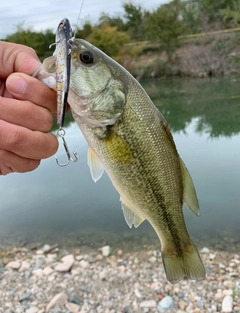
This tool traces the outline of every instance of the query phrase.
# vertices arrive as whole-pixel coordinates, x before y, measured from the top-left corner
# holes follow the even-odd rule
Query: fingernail
[[[18,96],[23,94],[26,84],[26,82],[22,77],[14,75],[13,77],[13,75],[10,77],[9,78],[7,86],[9,92],[14,95],[18,95]]]

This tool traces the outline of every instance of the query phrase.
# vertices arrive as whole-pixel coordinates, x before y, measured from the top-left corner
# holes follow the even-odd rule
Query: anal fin
[[[195,214],[198,216],[200,215],[199,210],[199,205],[196,193],[191,176],[182,160],[180,158],[181,172],[182,170],[183,188],[183,201],[186,206]]]
[[[136,229],[145,219],[140,216],[134,212],[123,202],[121,198],[120,199],[122,206],[122,208],[126,222],[131,229],[133,224]]]

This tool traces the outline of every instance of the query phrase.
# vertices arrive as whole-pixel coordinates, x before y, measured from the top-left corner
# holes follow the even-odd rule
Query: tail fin
[[[191,240],[191,245],[187,252],[181,256],[170,254],[172,255],[164,254],[164,250],[162,253],[163,262],[167,278],[172,284],[176,283],[185,278],[190,279],[197,280],[197,281],[205,279],[205,271],[204,266],[196,248],[193,242]]]

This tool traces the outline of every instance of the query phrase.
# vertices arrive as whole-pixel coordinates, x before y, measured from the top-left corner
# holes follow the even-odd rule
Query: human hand
[[[0,175],[5,175],[14,172],[26,172],[34,170],[39,166],[41,159],[47,158],[56,153],[58,146],[58,142],[55,136],[48,132],[51,128],[53,120],[51,113],[56,113],[56,93],[47,87],[37,79],[31,76],[41,65],[36,53],[30,48],[25,46],[4,42],[0,42]]]

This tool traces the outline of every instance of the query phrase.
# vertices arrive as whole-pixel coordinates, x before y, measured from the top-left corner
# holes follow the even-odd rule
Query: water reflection
[[[239,231],[240,211],[239,181],[240,173],[240,147],[239,143],[240,135],[240,99],[238,99],[238,82],[227,79],[206,81],[208,80],[175,80],[146,82],[144,86],[158,107],[170,124],[179,153],[191,172],[198,195],[201,208],[201,215],[199,219],[186,209],[184,211],[188,228],[191,235],[195,242],[201,245],[216,246],[221,249],[235,250],[240,248],[240,235]],[[120,207],[119,197],[106,175],[96,184],[92,181],[87,164],[87,145],[77,125],[71,122],[71,118],[67,115],[66,124],[66,139],[70,150],[76,149],[79,156],[78,163],[70,163],[65,169],[57,166],[54,158],[43,160],[39,169],[31,173],[23,174],[13,174],[6,177],[0,177],[1,183],[0,196],[1,200],[0,239],[1,244],[15,243],[46,242],[72,245],[97,247],[107,243],[125,249],[132,249],[151,244],[155,247],[159,247],[158,239],[148,223],[144,222],[138,229],[130,230],[125,222]],[[61,144],[57,155],[61,161],[67,156]]]
[[[174,79],[166,81],[148,82],[143,85],[150,95],[156,105],[170,124],[173,131],[180,131],[185,129],[192,119],[198,117],[196,125],[196,132],[200,132],[208,133],[210,137],[229,136],[240,132],[240,98],[239,87],[240,81],[236,79],[224,78],[226,79],[211,79],[201,80],[179,79]]]

